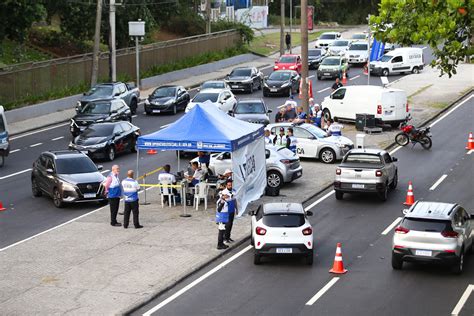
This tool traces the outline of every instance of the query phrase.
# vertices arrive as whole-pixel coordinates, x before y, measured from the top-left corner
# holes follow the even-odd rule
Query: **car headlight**
[[[339,144],[335,144],[340,148],[344,148],[346,145],[341,143],[337,143]]]
[[[291,84],[288,82],[283,84],[282,84],[281,88],[282,86],[282,88],[287,87]]]
[[[3,144],[7,142],[7,138],[1,138],[0,140],[0,144]]]
[[[269,87],[267,83],[265,82],[263,83],[264,87],[268,87],[267,88]]]
[[[106,146],[107,144],[107,142],[103,142],[103,143],[96,144],[87,146],[87,147],[95,149],[100,148],[102,148]]]
[[[97,123],[104,122],[104,119],[99,119],[95,122]]]
[[[150,101],[147,99],[145,99],[145,103],[146,105],[150,105]]]
[[[62,187],[64,191],[76,191],[76,187],[74,185],[64,182],[62,182]]]
[[[251,77],[250,79],[243,80],[242,83],[251,83],[252,81]]]
[[[105,121],[109,121],[113,118],[109,116],[110,117],[108,117],[104,119],[98,120],[97,122]]]
[[[172,99],[168,100],[166,103],[165,101],[165,105],[170,105],[174,103],[174,101],[175,100]]]
[[[79,101],[77,101],[76,105],[77,107],[81,107],[81,102]]]

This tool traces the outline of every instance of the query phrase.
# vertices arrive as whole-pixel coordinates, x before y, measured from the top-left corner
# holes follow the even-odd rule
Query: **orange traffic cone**
[[[344,70],[342,78],[342,84],[345,85],[347,84],[347,80],[346,73]]]
[[[363,71],[364,75],[368,75],[368,63],[366,63],[363,68]]]
[[[413,190],[412,183],[413,182],[409,181],[407,194],[406,197],[406,201],[402,204],[409,206],[413,205],[415,202]]]
[[[344,267],[342,258],[341,243],[337,243],[337,245],[335,257],[333,265],[333,269],[329,270],[330,273],[339,274],[343,274],[347,272],[347,271]]]
[[[3,204],[0,200],[0,211],[5,211],[6,209],[3,205]]]
[[[157,151],[153,149],[149,149],[148,151],[147,149],[147,154],[152,155],[157,154]]]
[[[472,132],[469,133],[468,141],[466,147],[467,150],[474,150],[474,138]]]
[[[308,94],[309,98],[313,98],[313,90],[312,81],[310,80],[308,84],[309,84],[308,87]]]

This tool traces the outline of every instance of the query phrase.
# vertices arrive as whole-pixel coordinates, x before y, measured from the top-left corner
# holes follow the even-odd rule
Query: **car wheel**
[[[63,203],[62,197],[58,189],[56,187],[53,192],[53,204],[58,208],[62,208],[64,205],[64,201]]]
[[[152,114],[151,111],[145,111],[146,116],[147,115],[151,115]]]
[[[325,120],[326,121],[332,120],[331,119],[331,114],[329,110],[328,109],[324,109],[323,112],[323,116]]]
[[[319,159],[319,160],[323,162],[323,163],[330,164],[335,162],[336,156],[336,155],[333,149],[329,148],[325,148],[320,152]]]
[[[134,99],[131,101],[130,108],[132,115],[135,115],[137,111],[138,104],[136,99]]]
[[[395,190],[398,184],[398,172],[396,172],[394,176],[394,178],[391,184],[390,185],[390,189],[394,190],[394,188]]]
[[[110,146],[107,151],[107,158],[109,161],[113,161],[115,157],[115,150],[113,146]]]
[[[335,196],[337,200],[342,200],[343,198],[344,192],[339,191],[335,191]]]
[[[254,264],[256,265],[260,265],[261,263],[261,255],[256,253],[254,255]]]
[[[397,270],[401,270],[403,267],[403,260],[392,254],[391,264],[393,269]]]
[[[317,79],[320,80],[323,78],[321,76],[317,76]]]
[[[34,197],[38,197],[42,196],[42,192],[37,183],[37,180],[34,178],[33,177],[31,181],[32,189],[32,193]]]
[[[306,258],[306,264],[309,265],[313,265],[314,257],[312,250],[311,253],[308,254]]]
[[[462,248],[461,251],[459,258],[457,259],[455,264],[453,265],[452,269],[453,273],[457,274],[461,274],[463,272],[464,258],[464,248]]]
[[[264,90],[263,95],[264,97],[268,97],[269,96],[268,93],[267,94]]]
[[[272,188],[279,188],[282,186],[283,182],[284,181],[282,176],[279,172],[275,171],[269,171],[267,174],[267,185]]]
[[[173,114],[176,115],[177,113],[177,108],[176,104],[174,104],[173,109]]]
[[[0,155],[0,167],[3,167],[4,165],[5,160],[5,156],[4,155]]]
[[[382,70],[382,76],[388,76],[389,74],[389,70],[385,68],[385,69]]]
[[[388,186],[386,183],[384,190],[379,192],[378,191],[378,195],[381,201],[385,202],[388,198]]]
[[[132,116],[130,115],[127,119],[131,124],[132,122]]]
[[[414,74],[418,74],[419,72],[419,68],[418,67],[414,67],[412,70],[413,75]]]

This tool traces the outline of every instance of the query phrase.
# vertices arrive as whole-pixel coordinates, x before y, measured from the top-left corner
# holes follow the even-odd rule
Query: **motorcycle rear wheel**
[[[395,142],[400,146],[406,146],[409,142],[409,138],[407,134],[402,132],[400,133],[398,133],[395,137]]]
[[[419,141],[422,146],[424,149],[429,150],[432,146],[432,142],[431,138],[427,136],[422,136]]]

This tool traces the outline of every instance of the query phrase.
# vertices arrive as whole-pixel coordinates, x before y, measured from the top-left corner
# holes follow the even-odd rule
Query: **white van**
[[[0,106],[0,167],[2,167],[4,163],[5,157],[8,156],[10,148],[9,143],[9,139],[8,128],[6,119],[3,106]]]
[[[330,96],[326,97],[322,103],[323,114],[326,119],[335,118],[352,121],[356,120],[356,114],[373,114],[375,118],[379,119],[395,128],[402,122],[406,121],[409,115],[409,109],[406,92],[402,90],[390,88],[385,88],[380,86],[362,85],[357,86],[352,86],[342,87],[333,92]]]
[[[370,72],[377,75],[387,76],[390,74],[398,74],[407,72],[411,72],[415,74],[419,73],[419,71],[423,69],[424,65],[423,50],[420,48],[397,48],[383,55],[379,61],[370,62]]]

